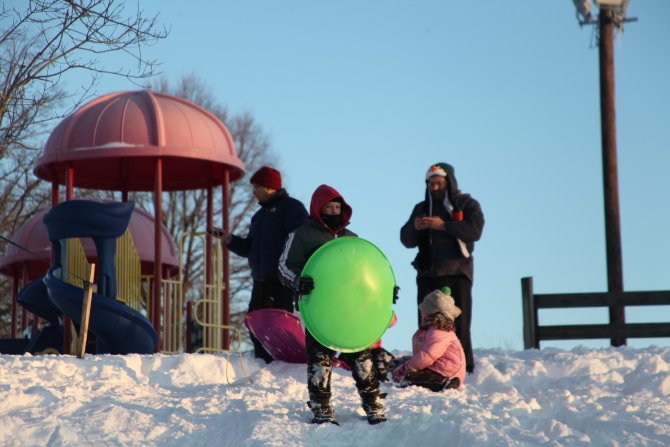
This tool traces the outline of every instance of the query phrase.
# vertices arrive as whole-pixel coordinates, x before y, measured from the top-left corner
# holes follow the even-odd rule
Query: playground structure
[[[72,326],[80,323],[84,281],[89,261],[99,264],[89,331],[95,334],[96,352],[122,353],[135,352],[189,352],[193,347],[189,331],[193,327],[202,328],[202,340],[195,349],[199,352],[229,351],[231,330],[239,337],[239,329],[230,325],[228,276],[230,272],[226,247],[205,233],[194,235],[203,245],[205,276],[199,298],[193,303],[184,304],[181,273],[183,259],[175,252],[176,245],[161,223],[162,192],[190,189],[207,189],[207,226],[213,226],[213,188],[221,186],[223,199],[222,226],[228,228],[229,182],[240,178],[244,173],[244,164],[237,158],[231,135],[221,121],[206,110],[180,98],[148,91],[111,93],[87,103],[61,122],[52,132],[34,168],[35,175],[52,184],[52,208],[26,223],[12,238],[14,244],[0,260],[0,272],[13,278],[11,338],[27,326],[28,314],[33,313],[32,328],[38,330],[40,317],[49,323],[51,337],[63,342],[54,349],[65,354],[71,352]],[[75,187],[121,191],[122,202],[105,204],[75,199]],[[112,231],[93,217],[112,207],[126,207],[131,224],[128,230],[117,227]],[[128,191],[153,191],[155,217],[135,209],[128,200]],[[20,235],[41,232],[41,236],[28,248]],[[65,185],[65,201],[60,203],[59,185]],[[79,221],[89,221],[90,225],[73,232]],[[77,208],[76,217],[58,210]],[[131,225],[136,213],[143,224]],[[24,307],[18,322],[18,304]]]

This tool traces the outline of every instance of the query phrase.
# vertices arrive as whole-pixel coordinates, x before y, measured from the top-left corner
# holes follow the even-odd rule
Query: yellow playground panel
[[[196,352],[211,353],[231,352],[231,349],[224,349],[223,334],[225,330],[232,331],[238,353],[241,346],[241,333],[238,326],[224,324],[223,317],[224,282],[223,277],[223,250],[221,241],[216,240],[212,245],[213,249],[210,280],[204,279],[193,307],[194,321],[203,328],[202,346],[198,347]],[[141,262],[130,232],[127,230],[116,242],[115,266],[117,277],[117,299],[137,311],[149,316],[150,297],[153,284],[153,275],[141,275]],[[183,255],[185,242],[188,235],[183,235],[180,240],[179,249],[179,272],[177,277],[163,279],[161,285],[163,301],[161,352],[168,354],[181,353],[185,351],[185,333],[186,317],[183,284]],[[80,238],[69,238],[67,242],[67,257],[63,278],[68,282],[81,288],[89,265]],[[198,243],[206,248],[206,236],[203,232],[194,235]]]
[[[203,328],[203,345],[197,348],[196,352],[214,353],[239,351],[241,344],[241,334],[238,326],[224,324],[223,317],[224,284],[223,277],[223,250],[221,241],[215,240],[212,245],[211,268],[211,280],[206,277],[202,282],[202,286],[199,299],[194,301],[193,316],[195,322]],[[223,333],[227,330],[233,332],[238,350],[224,349]],[[194,235],[205,248],[206,246],[206,236],[203,232]],[[182,237],[180,241],[180,252],[182,252],[186,238]],[[180,274],[182,269],[182,256],[180,256]]]
[[[141,268],[140,259],[129,231],[127,230],[116,240],[116,253],[115,260],[117,291],[117,300],[122,302],[138,312],[142,312],[141,278],[140,274]],[[65,270],[63,274],[64,281],[83,288],[89,264],[81,242],[80,238],[68,238],[66,248],[67,253]]]

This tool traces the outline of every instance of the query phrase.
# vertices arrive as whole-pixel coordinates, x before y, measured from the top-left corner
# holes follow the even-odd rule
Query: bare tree
[[[34,152],[19,149],[23,156],[4,159],[0,165],[0,234],[7,238],[11,237],[26,220],[34,216],[36,212],[48,202],[49,191],[32,173]],[[0,276],[0,296],[5,298],[0,300],[0,337],[7,337],[10,332],[10,317],[9,312],[12,294],[11,280]],[[0,241],[0,254],[6,253],[7,245],[3,237]]]
[[[235,143],[238,158],[244,162],[249,176],[264,164],[273,164],[276,158],[272,152],[268,138],[251,114],[247,113],[232,115],[215,97],[203,81],[194,74],[182,76],[173,87],[164,78],[151,87],[153,90],[184,98],[206,109],[222,120],[230,132]],[[183,266],[184,291],[187,299],[197,299],[200,283],[204,273],[202,246],[198,243],[193,234],[206,231],[206,191],[202,190],[168,192],[163,202],[163,222],[177,241],[184,236]],[[247,260],[233,255],[230,264],[231,311],[233,322],[238,322],[241,316],[245,313],[251,287],[251,278]],[[230,210],[230,227],[237,234],[246,235],[256,200],[253,196],[248,182],[243,180],[230,184],[231,205]],[[154,210],[150,196],[145,194],[135,196],[135,200],[148,210]],[[217,188],[214,200],[214,215],[220,217],[222,204],[221,191]]]
[[[155,74],[157,65],[156,61],[145,58],[142,48],[167,36],[168,31],[158,24],[157,16],[146,16],[142,10],[127,8],[124,0],[25,0],[10,8],[3,2],[0,6],[0,193],[0,234],[8,238],[28,219],[49,202],[49,186],[36,179],[32,173],[34,161],[52,124],[67,115],[93,95],[93,89],[99,77],[106,75],[121,76],[136,82]],[[62,86],[69,74],[87,73],[90,80],[77,90],[69,91]],[[8,331],[6,306],[9,300],[0,300],[0,337]],[[109,53],[122,53],[126,59],[119,64],[104,63],[102,59]],[[0,276],[0,297],[11,297],[11,282]],[[6,253],[5,242],[0,240],[0,253]]]
[[[142,10],[127,11],[124,0],[28,0],[19,7],[9,9],[3,4],[0,15],[0,159],[13,147],[31,147],[25,143],[43,132],[47,123],[67,115],[89,97],[99,77],[106,74],[122,76],[132,80],[140,80],[155,74],[157,61],[146,59],[141,51],[143,47],[167,36],[168,31],[157,23],[157,16],[146,17]],[[89,73],[91,81],[72,93],[61,87],[66,75],[77,71]],[[107,53],[123,53],[135,63],[130,65],[127,60],[120,66],[104,64],[101,60]],[[62,108],[67,100],[70,106]]]

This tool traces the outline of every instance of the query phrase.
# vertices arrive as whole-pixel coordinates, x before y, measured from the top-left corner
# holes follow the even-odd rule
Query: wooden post
[[[604,200],[608,287],[608,292],[623,292],[623,276],[618,184],[616,126],[614,62],[614,49],[613,42],[614,24],[611,10],[606,8],[600,8],[598,21],[599,31],[599,61],[600,83],[601,126],[604,192]],[[625,307],[618,305],[609,306],[609,319],[612,326],[623,325],[625,321]],[[620,346],[626,344],[626,339],[621,337],[611,337],[611,346]]]
[[[82,310],[77,349],[77,357],[83,359],[85,353],[86,347],[90,313],[92,299],[93,285],[95,270],[95,265],[93,262],[89,267],[89,271],[88,280],[85,284],[84,291],[84,299],[82,305]]]
[[[521,279],[522,295],[523,325],[524,349],[530,349],[534,348],[539,349],[539,340],[537,340],[537,312],[533,292],[533,281],[532,277],[525,277]]]

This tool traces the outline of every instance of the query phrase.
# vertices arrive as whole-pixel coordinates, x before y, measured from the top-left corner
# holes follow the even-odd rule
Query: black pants
[[[293,313],[293,291],[283,286],[278,279],[269,279],[261,281],[254,281],[250,300],[248,308],[248,312],[260,309],[282,309]],[[265,350],[260,342],[250,332],[250,338],[253,344],[255,357],[264,359],[268,363],[273,360],[270,354]]]
[[[426,295],[435,290],[447,286],[451,288],[451,295],[454,299],[456,305],[461,309],[462,313],[455,321],[455,331],[463,347],[466,360],[466,371],[470,373],[474,371],[474,362],[470,332],[472,313],[472,282],[466,276],[460,275],[453,276],[427,277],[417,277],[417,283],[418,289],[417,304],[421,303]],[[421,323],[421,318],[419,312],[419,326]]]
[[[423,387],[435,392],[441,391],[447,389],[458,388],[460,385],[460,380],[457,378],[450,379],[432,370],[426,368],[424,369],[408,372],[405,377],[405,380],[408,385],[413,385]]]
[[[328,404],[331,396],[332,357],[336,352],[320,344],[310,333],[306,330],[306,348],[308,360],[308,388],[310,400],[319,402],[321,404]],[[380,384],[373,367],[370,349],[354,353],[342,353],[338,358],[350,366],[355,383],[360,396],[364,399],[378,397]]]

